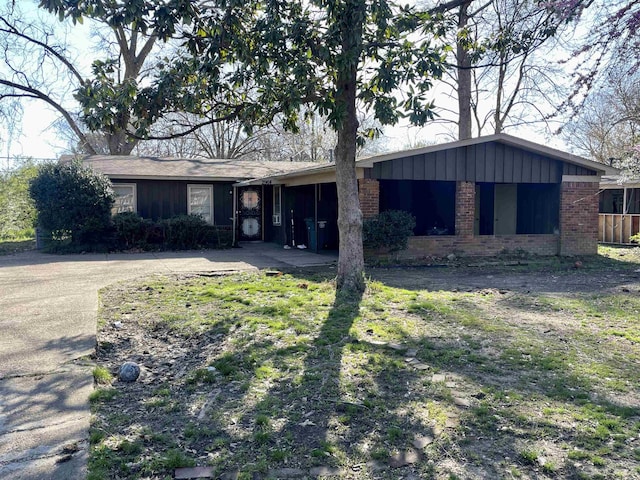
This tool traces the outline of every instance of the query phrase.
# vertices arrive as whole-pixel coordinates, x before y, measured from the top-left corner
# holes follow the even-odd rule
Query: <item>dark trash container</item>
[[[316,232],[315,223],[313,218],[305,218],[304,222],[305,221],[307,229],[308,240],[307,247],[313,251],[317,251]]]

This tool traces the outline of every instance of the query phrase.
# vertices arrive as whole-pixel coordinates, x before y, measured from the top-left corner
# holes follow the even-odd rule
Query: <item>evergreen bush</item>
[[[36,177],[32,181],[29,190],[36,206],[38,226],[52,233],[52,238],[62,241],[68,238],[75,247],[98,245],[105,243],[110,235],[111,211],[115,198],[109,179],[77,161],[67,163],[46,164],[41,166]]]
[[[406,249],[408,245],[408,239],[413,233],[416,223],[415,217],[408,212],[397,210],[386,210],[377,215],[377,216],[365,219],[363,223],[363,244],[365,248],[378,249],[386,249],[390,252],[395,252]]]

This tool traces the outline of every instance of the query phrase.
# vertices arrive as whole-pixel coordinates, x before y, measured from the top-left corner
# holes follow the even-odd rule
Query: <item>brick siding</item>
[[[419,259],[429,257],[444,257],[452,253],[461,256],[492,256],[523,251],[531,254],[547,256],[559,255],[591,255],[597,253],[598,230],[598,182],[565,182],[561,184],[560,213],[560,234],[483,235],[479,236],[474,235],[475,199],[475,184],[471,182],[458,182],[456,188],[456,236],[415,236],[410,238],[408,248],[398,254],[398,258],[411,259]],[[379,209],[379,186],[377,180],[360,180],[360,197],[362,211],[364,216],[377,214]]]
[[[455,228],[456,236],[473,236],[474,230],[475,208],[475,183],[461,181],[456,183],[455,210]]]
[[[523,251],[537,255],[552,256],[558,254],[560,235],[549,234],[547,235],[513,235],[495,236],[491,235],[481,236],[418,236],[410,237],[408,249],[400,252],[399,257],[409,259],[418,259],[428,257],[444,257],[452,253],[461,256],[495,256],[501,254]]]
[[[598,229],[598,212],[599,208],[598,199],[599,184],[595,182],[563,182],[561,188],[560,230],[561,242],[560,255],[592,255],[597,253]]]
[[[380,190],[379,181],[375,179],[362,178],[358,180],[359,188],[359,200],[363,218],[368,218],[373,217],[379,214],[379,200]]]

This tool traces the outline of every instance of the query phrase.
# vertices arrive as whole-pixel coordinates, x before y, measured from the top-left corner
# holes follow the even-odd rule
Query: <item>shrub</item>
[[[232,246],[232,229],[229,227],[222,227],[211,225],[207,225],[205,235],[205,241],[204,246],[212,248],[228,248]]]
[[[96,173],[90,168],[77,161],[67,163],[46,164],[40,167],[37,176],[31,181],[30,192],[35,204],[39,226],[51,232],[54,239],[62,239],[69,237],[73,245],[99,245],[109,233],[114,195],[110,182],[106,176]]]
[[[146,250],[151,250],[163,248],[176,250],[185,249],[194,249],[203,247],[218,248],[226,248],[231,246],[232,240],[232,232],[230,228],[208,225],[201,217],[193,215],[182,215],[155,222],[151,220],[141,218],[138,214],[131,212],[125,212],[116,215],[112,218],[116,235],[116,248],[138,248]]]
[[[200,215],[178,215],[160,222],[162,228],[165,248],[176,250],[189,249],[197,248],[206,244],[208,225]]]
[[[139,215],[133,212],[124,212],[115,215],[113,218],[113,223],[116,235],[118,245],[122,248],[135,248],[149,249],[150,240],[152,244],[156,238],[156,231],[158,226],[150,220],[141,218]]]
[[[392,252],[406,249],[408,244],[408,238],[412,235],[416,224],[415,217],[406,211],[392,210],[387,210],[374,217],[366,219],[363,224],[363,243],[366,248],[385,248]]]

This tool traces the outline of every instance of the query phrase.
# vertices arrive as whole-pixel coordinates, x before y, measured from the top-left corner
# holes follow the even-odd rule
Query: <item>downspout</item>
[[[627,194],[627,187],[623,187],[623,213],[624,215],[628,214]]]

